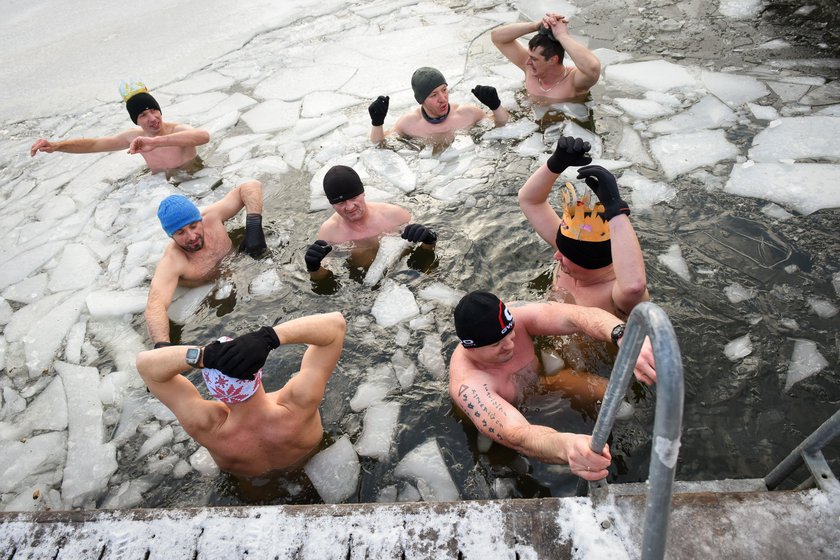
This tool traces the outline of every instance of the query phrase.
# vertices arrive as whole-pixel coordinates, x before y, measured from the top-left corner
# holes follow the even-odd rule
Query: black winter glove
[[[320,240],[315,240],[317,241],[310,245],[305,254],[305,259],[307,270],[310,272],[315,272],[319,270],[321,266],[321,262],[332,249],[332,247],[326,241]]]
[[[248,213],[246,219],[246,225],[245,236],[240,246],[239,251],[243,250],[251,256],[255,258],[261,255],[267,248],[264,234],[262,228],[262,215],[255,213]]]
[[[433,245],[436,243],[437,237],[436,233],[431,229],[419,224],[410,224],[406,226],[401,235],[402,238],[407,240],[410,242],[419,242]]]
[[[474,96],[482,103],[489,107],[490,110],[495,111],[501,104],[496,88],[489,86],[476,85],[471,91]]]
[[[263,327],[256,331],[240,336],[230,341],[224,342],[216,341],[204,348],[203,363],[204,367],[217,370],[226,375],[236,378],[253,380],[258,370],[262,368],[270,352],[281,345],[279,339],[273,327]]]
[[[554,153],[547,161],[547,165],[550,171],[557,174],[562,173],[568,166],[584,166],[590,164],[593,159],[586,154],[590,149],[590,144],[579,138],[567,137],[560,137]]]
[[[157,349],[165,347],[172,346],[172,343],[168,341],[161,341],[154,344],[154,349]]]
[[[603,214],[604,218],[608,221],[619,214],[630,215],[629,205],[625,201],[621,199],[616,181],[615,176],[603,167],[596,165],[590,165],[579,169],[578,179],[585,178],[585,182],[595,193],[606,210]]]
[[[389,109],[389,96],[379,96],[376,100],[371,103],[368,108],[371,119],[372,126],[382,126]]]

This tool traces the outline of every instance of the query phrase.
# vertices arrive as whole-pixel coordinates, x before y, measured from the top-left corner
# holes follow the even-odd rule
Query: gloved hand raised
[[[245,236],[240,246],[239,251],[243,250],[251,256],[255,258],[261,255],[267,248],[264,233],[262,229],[262,215],[255,213],[248,213],[246,219],[246,225]]]
[[[614,175],[606,169],[597,165],[590,165],[579,169],[578,179],[585,178],[585,182],[595,193],[605,208],[604,217],[607,221],[620,214],[630,215],[629,205],[621,199],[616,180]]]
[[[494,87],[489,86],[476,85],[471,91],[476,98],[482,103],[486,105],[490,110],[495,111],[501,104],[497,91]]]
[[[216,341],[204,348],[203,363],[205,368],[215,369],[230,377],[253,380],[257,371],[262,368],[270,352],[280,346],[279,338],[273,328],[265,326],[258,330],[238,337],[226,342]]]
[[[548,159],[547,164],[550,171],[557,174],[562,173],[568,166],[584,166],[591,163],[592,158],[586,154],[590,149],[590,144],[579,138],[567,137],[560,137],[553,155]]]
[[[419,224],[410,224],[406,226],[401,235],[402,238],[407,240],[410,242],[419,242],[431,245],[435,244],[437,239],[436,233],[431,229]]]
[[[317,272],[321,267],[321,262],[332,249],[332,246],[325,241],[321,240],[315,240],[317,241],[310,245],[305,254],[305,259],[307,270],[310,272]]]
[[[371,119],[371,126],[382,126],[387,115],[389,106],[389,96],[379,96],[376,100],[371,103],[368,108]]]

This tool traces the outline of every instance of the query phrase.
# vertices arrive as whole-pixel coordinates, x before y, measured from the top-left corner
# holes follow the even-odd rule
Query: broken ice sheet
[[[812,376],[828,366],[828,362],[819,351],[815,342],[810,340],[800,339],[795,339],[794,346],[787,373],[784,391],[788,390],[797,383]]]

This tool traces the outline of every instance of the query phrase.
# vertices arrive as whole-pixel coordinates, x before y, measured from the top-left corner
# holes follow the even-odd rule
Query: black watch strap
[[[624,336],[625,328],[626,325],[624,323],[620,323],[613,328],[611,332],[611,339],[613,344],[618,345],[618,341]]]

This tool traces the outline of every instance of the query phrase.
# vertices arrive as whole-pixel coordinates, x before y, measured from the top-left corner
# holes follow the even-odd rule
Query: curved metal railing
[[[618,409],[633,378],[634,366],[646,337],[650,337],[656,366],[657,379],[656,390],[656,404],[652,447],[648,483],[649,489],[646,505],[641,558],[646,559],[660,559],[664,557],[670,512],[674,477],[680,444],[684,397],[684,386],[682,360],[674,329],[664,311],[658,306],[649,302],[642,302],[633,309],[628,319],[623,341],[612,372],[601,410],[593,431],[591,448],[597,452],[603,448],[612,429]],[[603,480],[590,483],[589,489],[594,499],[606,493],[606,484]]]

